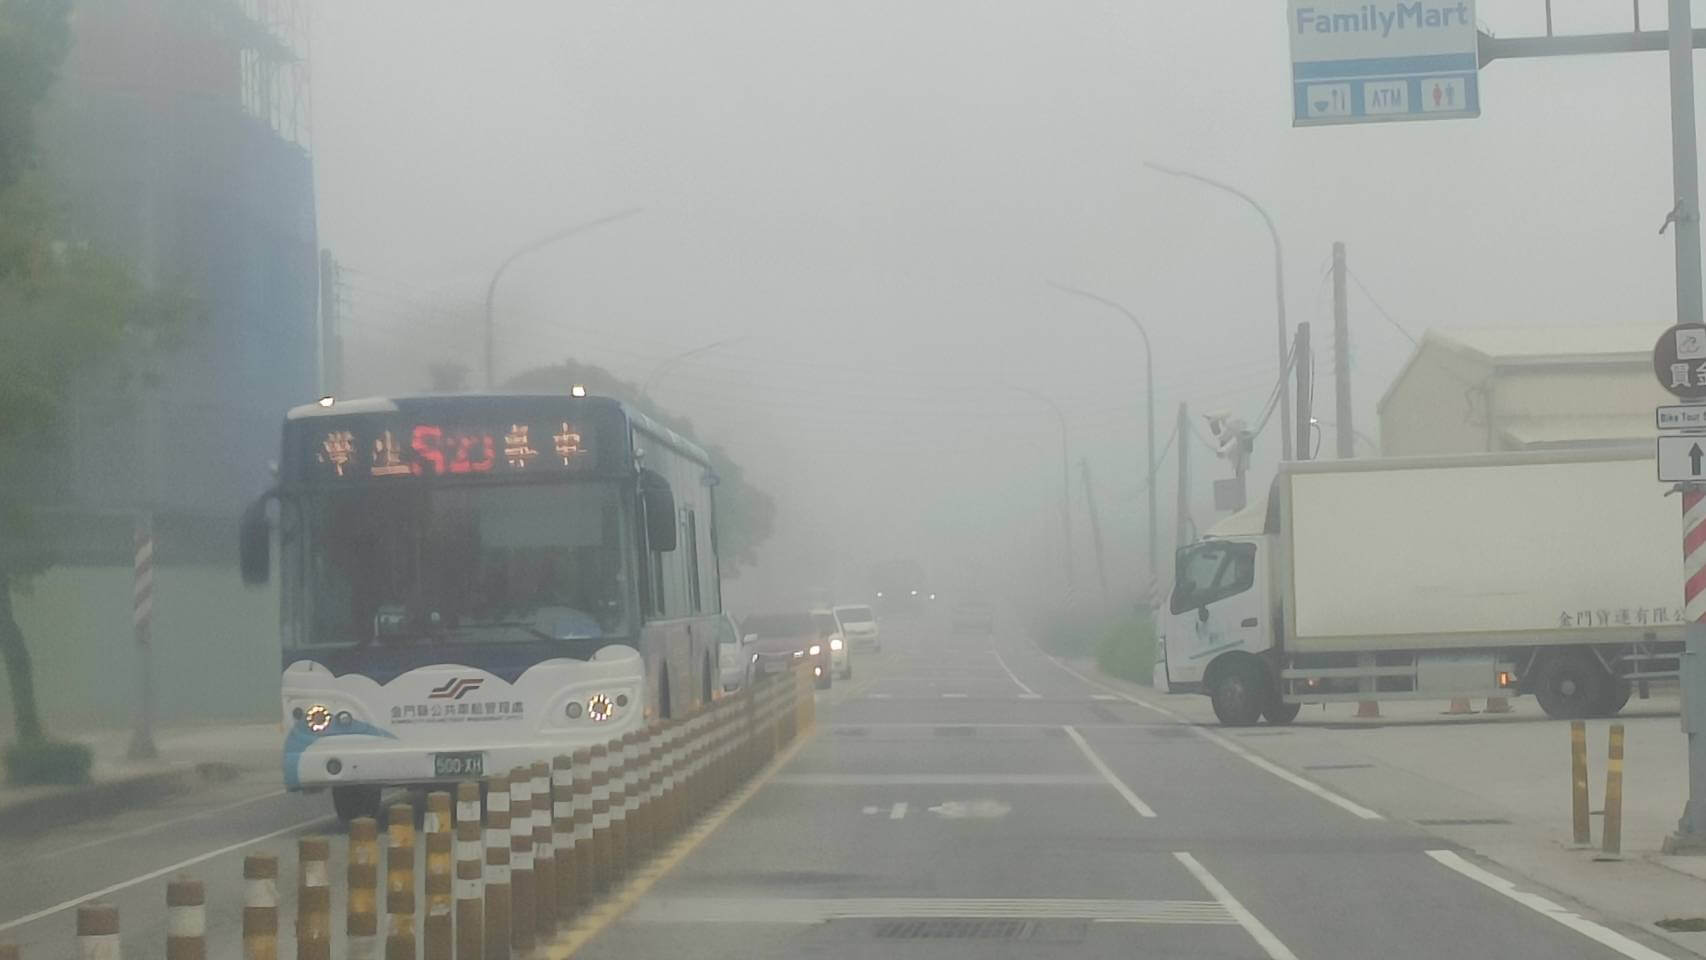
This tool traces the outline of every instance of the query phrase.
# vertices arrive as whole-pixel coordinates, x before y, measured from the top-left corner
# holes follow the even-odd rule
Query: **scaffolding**
[[[224,25],[239,44],[240,103],[245,113],[265,123],[279,137],[306,150],[310,147],[309,0],[211,0],[229,15]]]

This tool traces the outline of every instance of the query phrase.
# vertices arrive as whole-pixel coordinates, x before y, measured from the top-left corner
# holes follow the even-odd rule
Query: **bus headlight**
[[[817,656],[821,654],[822,650],[821,645],[817,644],[812,644],[809,649],[809,656]]]
[[[614,704],[605,694],[596,694],[587,701],[587,716],[595,722],[603,722],[613,718],[616,709]]]
[[[321,733],[327,730],[332,724],[333,716],[329,708],[322,704],[315,704],[306,709],[303,715],[303,721],[309,731],[316,733]]]
[[[841,651],[844,646],[843,640],[840,638],[832,638],[830,641],[830,649],[833,651]]]
[[[353,724],[353,714],[347,710],[341,710],[334,716],[337,727],[347,729]]]

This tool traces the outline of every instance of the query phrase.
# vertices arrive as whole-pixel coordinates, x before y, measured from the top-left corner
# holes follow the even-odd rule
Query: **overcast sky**
[[[1154,336],[1159,445],[1171,430],[1178,404],[1257,415],[1277,377],[1271,249],[1258,217],[1230,196],[1144,169],[1147,158],[1234,182],[1268,207],[1284,237],[1289,319],[1315,325],[1321,405],[1330,411],[1331,293],[1324,276],[1334,239],[1347,242],[1352,272],[1351,331],[1357,428],[1377,435],[1374,406],[1411,348],[1375,304],[1417,336],[1431,326],[1666,326],[1673,320],[1672,244],[1655,233],[1671,203],[1666,64],[1663,54],[1495,63],[1482,72],[1482,117],[1472,120],[1293,130],[1284,2],[1214,0],[1167,4],[1057,0],[620,0],[322,0],[314,5],[312,66],[320,238],[348,267],[353,386],[367,391],[425,389],[427,363],[452,359],[480,369],[479,304],[492,268],[517,246],[579,221],[638,206],[643,212],[520,260],[497,291],[499,376],[570,355],[642,380],[669,356],[719,340],[742,338],[672,367],[653,392],[735,453],[780,500],[783,528],[747,593],[818,568],[831,581],[891,552],[920,554],[946,580],[949,557],[1059,556],[1060,430],[1038,393],[1066,411],[1072,459],[1091,459],[1116,578],[1142,577],[1143,345],[1120,315],[1050,289],[1051,279],[1124,301]],[[1628,4],[1554,0],[1559,32],[1628,29]],[[1482,26],[1505,37],[1541,31],[1543,0],[1480,0]],[[1198,523],[1211,522],[1206,483],[1226,468],[1193,446]],[[1160,477],[1163,558],[1172,547],[1173,460]],[[1081,564],[1089,564],[1081,490],[1072,503]],[[1641,0],[1646,27],[1663,27],[1664,3]],[[1272,464],[1277,429],[1261,439],[1258,463]]]

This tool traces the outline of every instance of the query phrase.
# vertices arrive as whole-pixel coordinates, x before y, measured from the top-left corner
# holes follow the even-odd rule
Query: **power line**
[[[1391,315],[1372,294],[1357,274],[1347,266],[1346,272],[1380,315],[1414,345],[1418,345],[1419,341],[1400,323],[1395,319]]]

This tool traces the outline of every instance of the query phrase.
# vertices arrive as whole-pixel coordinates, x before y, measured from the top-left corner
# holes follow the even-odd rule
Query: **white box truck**
[[[1304,702],[1481,697],[1533,693],[1549,716],[1605,716],[1622,709],[1634,684],[1676,674],[1682,639],[1681,505],[1657,482],[1652,447],[1392,459],[1300,462],[1283,465],[1266,499],[1216,525],[1203,539],[1179,550],[1172,593],[1160,619],[1165,680],[1171,692],[1204,692],[1222,724],[1289,723]]]

